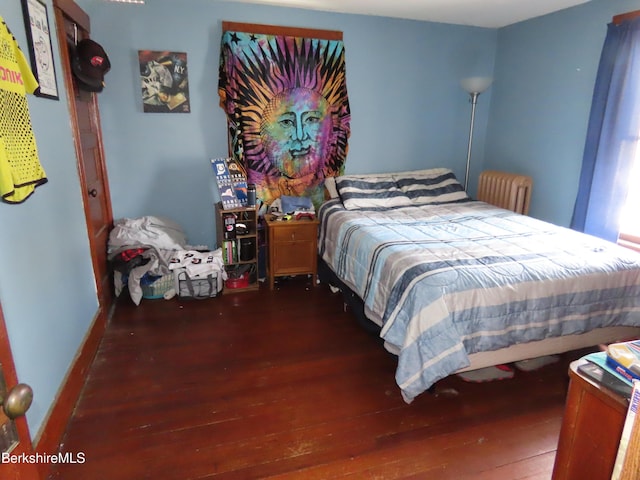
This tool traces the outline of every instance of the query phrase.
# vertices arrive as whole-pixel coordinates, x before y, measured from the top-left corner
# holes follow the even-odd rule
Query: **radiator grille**
[[[493,205],[526,215],[528,213],[532,188],[532,179],[528,176],[497,171],[485,171],[480,174],[478,192],[478,200],[484,201]]]

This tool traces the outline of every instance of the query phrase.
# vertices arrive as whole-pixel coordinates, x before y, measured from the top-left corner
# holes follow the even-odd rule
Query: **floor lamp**
[[[472,106],[467,156],[464,187],[465,191],[468,191],[468,184],[470,165],[475,114],[476,105],[478,96],[486,90],[491,84],[493,80],[491,77],[469,77],[461,80],[461,85],[463,89],[469,93]]]

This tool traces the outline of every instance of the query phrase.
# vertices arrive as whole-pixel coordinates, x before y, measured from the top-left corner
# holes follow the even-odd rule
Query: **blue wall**
[[[37,433],[52,403],[69,366],[97,310],[97,300],[74,149],[57,41],[54,34],[53,43],[60,101],[29,96],[29,107],[41,161],[50,182],[37,188],[32,197],[20,205],[0,204],[0,298],[19,380],[31,384],[36,396],[27,416],[32,435]],[[2,3],[0,13],[25,52],[29,56],[20,0]],[[53,26],[53,8],[48,3],[49,19]]]
[[[199,0],[182,1],[148,0],[145,6],[111,4],[100,0],[77,0],[92,18],[92,36],[107,49],[112,63],[105,90],[99,96],[114,214],[116,218],[153,214],[169,216],[183,225],[191,243],[213,245],[214,231],[212,205],[218,198],[209,163],[210,158],[226,155],[226,126],[216,90],[221,20],[343,30],[347,62],[347,80],[352,112],[352,134],[346,172],[360,173],[447,166],[464,178],[470,109],[467,95],[458,85],[462,76],[494,74],[496,83],[479,98],[474,141],[471,193],[475,192],[475,179],[482,168],[499,168],[531,174],[535,181],[531,214],[561,224],[567,224],[573,207],[595,74],[606,27],[612,15],[640,8],[638,0],[595,0],[581,6],[497,30],[374,17]],[[50,181],[22,206],[0,205],[0,263],[0,297],[20,379],[34,386],[35,402],[27,417],[33,434],[40,429],[60,385],[96,313],[97,304],[57,41],[53,37],[60,101],[30,97],[29,103],[41,158]],[[192,114],[142,114],[137,53],[139,49],[187,51]],[[27,46],[20,1],[3,2],[0,12],[25,50]],[[46,0],[51,25],[53,18],[52,0]]]
[[[79,2],[92,17],[92,38],[102,44],[110,57],[112,68],[106,77],[106,88],[99,96],[114,214],[116,218],[153,214],[169,216],[183,225],[190,243],[214,245],[213,206],[218,199],[209,159],[227,155],[225,112],[218,106],[217,86],[221,24],[223,20],[336,30],[343,31],[346,50],[347,84],[352,114],[352,129],[346,172],[375,172],[449,165],[462,178],[466,159],[466,143],[470,110],[467,94],[459,87],[459,79],[465,76],[490,73],[493,69],[497,34],[496,30],[357,15],[345,15],[307,10],[196,0],[191,0],[179,9],[173,0],[148,0],[145,5],[125,5],[93,0]],[[137,51],[142,49],[182,51],[188,54],[189,85],[192,114],[143,114],[142,109]],[[481,152],[488,108],[478,114],[478,156]],[[481,101],[488,103],[490,93]]]
[[[569,226],[577,190],[590,108],[600,54],[606,34],[607,25],[614,15],[640,9],[640,0],[594,0],[583,5],[500,29],[498,35],[495,76],[485,154],[485,167],[529,174],[533,177],[534,183],[530,215],[564,226]]]

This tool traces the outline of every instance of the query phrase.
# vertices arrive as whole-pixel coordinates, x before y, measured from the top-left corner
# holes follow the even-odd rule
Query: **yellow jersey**
[[[34,92],[38,84],[20,47],[2,17],[0,17],[0,183],[0,196],[6,203],[20,203],[27,199],[34,191],[35,187],[47,182],[46,175],[40,163],[34,134],[32,128],[26,94]]]

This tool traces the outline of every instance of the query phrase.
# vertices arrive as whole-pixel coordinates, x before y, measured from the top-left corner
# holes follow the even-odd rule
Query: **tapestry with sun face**
[[[250,25],[251,31],[237,29],[246,26],[224,22],[221,49],[218,87],[221,106],[226,112],[229,129],[230,154],[246,167],[249,183],[255,183],[258,199],[269,205],[282,195],[309,197],[317,208],[324,199],[324,181],[326,177],[340,175],[344,170],[350,132],[350,111],[347,93],[344,48],[340,32],[327,32],[339,35],[339,39],[315,38],[291,34],[306,30],[286,28]]]

